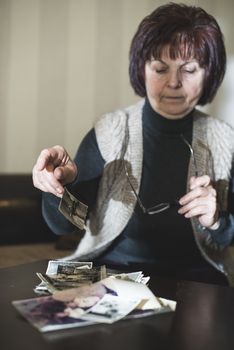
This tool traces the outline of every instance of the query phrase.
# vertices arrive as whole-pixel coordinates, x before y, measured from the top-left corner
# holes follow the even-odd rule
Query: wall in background
[[[103,113],[131,104],[138,100],[130,87],[128,75],[128,52],[131,39],[141,19],[164,1],[141,0],[0,0],[0,173],[26,173],[30,172],[41,149],[57,144],[64,145],[72,157],[85,133],[92,127],[94,121]],[[185,3],[201,6],[216,17],[224,32],[228,56],[228,71],[224,82],[215,100],[206,110],[219,118],[226,120],[234,125],[232,102],[234,91],[234,54],[233,39],[234,35],[233,16],[233,0],[204,0],[202,1],[184,1]]]

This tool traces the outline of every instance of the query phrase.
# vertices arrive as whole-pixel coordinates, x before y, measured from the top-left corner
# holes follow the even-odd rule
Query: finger
[[[60,167],[62,166],[55,168],[54,171],[54,175],[56,179],[60,182],[61,180],[62,182],[65,177],[65,170],[64,172],[65,167]]]
[[[45,169],[41,171],[33,170],[33,183],[35,187],[45,192],[50,192],[56,195],[58,194],[62,194],[64,190],[63,189],[63,185],[58,181],[54,175],[53,166],[49,165],[47,165],[46,169]]]
[[[193,179],[190,183],[190,188],[191,190],[196,188],[200,186],[201,187],[206,187],[210,185],[211,183],[211,178],[207,175],[202,175],[204,176],[197,177]]]
[[[49,176],[47,175],[46,181],[44,177],[43,182],[45,182],[45,186],[47,190],[47,192],[49,192],[57,196],[57,195],[61,196],[62,195],[64,191],[64,187],[62,183],[55,178],[54,174],[50,174]]]
[[[62,192],[63,194],[64,189],[60,190],[62,189],[58,188],[60,189],[52,187],[51,185],[47,183],[48,184],[44,185],[43,184],[40,186],[40,190],[44,192],[50,193],[58,197],[62,197]]]
[[[37,163],[37,168],[38,170],[42,170],[49,164],[53,164],[54,167],[61,165],[65,165],[68,162],[69,158],[68,154],[67,153],[63,147],[59,146],[53,146],[53,147],[46,149],[42,150],[38,158]]]
[[[209,195],[213,195],[215,198],[216,192],[211,186],[209,187],[200,187],[196,188],[193,190],[189,192],[181,198],[180,199],[179,201],[180,205],[185,205],[193,200],[198,197],[205,197]]]
[[[190,210],[184,215],[186,218],[199,217],[203,216],[204,214],[207,218],[212,219],[214,217],[214,213],[213,212],[211,213],[207,213],[207,206],[203,205],[205,206],[197,206]]]
[[[45,149],[43,150],[42,150],[38,158],[34,167],[36,171],[40,171],[44,169],[49,162],[50,157],[50,153],[49,149]]]
[[[209,197],[199,197],[190,202],[186,205],[182,206],[178,211],[179,214],[185,214],[195,208],[203,207],[201,214],[202,212],[204,215],[203,209],[206,208],[206,212],[212,212],[212,216],[216,209],[216,201],[215,197],[211,196],[207,196]]]
[[[62,197],[63,191],[64,193],[64,188],[60,184],[57,186],[53,186],[49,183],[48,182],[44,184],[42,182],[40,185],[40,190],[42,190],[44,192],[50,193],[56,196],[61,197]]]
[[[42,150],[39,156],[35,165],[36,170],[40,171],[44,169],[49,164],[54,164],[54,166],[58,165],[62,160],[64,155],[63,149],[62,148],[58,146],[54,146],[54,147]]]
[[[77,170],[76,166],[73,162],[69,161],[66,166],[61,167],[57,167],[54,171],[54,174],[57,180],[58,180],[62,183],[65,184],[73,182],[77,174]]]

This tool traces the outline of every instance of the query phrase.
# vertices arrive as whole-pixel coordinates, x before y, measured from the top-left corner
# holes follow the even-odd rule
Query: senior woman
[[[33,169],[33,181],[35,186],[45,192],[43,196],[43,214],[52,231],[59,235],[71,233],[76,229],[58,210],[59,201],[64,192],[64,185],[76,197],[88,205],[87,225],[75,252],[68,258],[80,260],[92,260],[98,264],[132,269],[137,268],[149,269],[156,273],[186,278],[223,280],[220,271],[228,275],[232,269],[226,253],[234,234],[232,167],[234,147],[234,133],[231,127],[222,121],[213,118],[196,109],[197,105],[205,105],[213,100],[225,74],[226,58],[223,36],[216,20],[201,8],[181,4],[169,3],[158,8],[142,20],[131,43],[129,72],[131,84],[136,94],[143,98],[136,104],[102,116],[84,138],[73,161],[62,146],[56,146],[42,151]]]

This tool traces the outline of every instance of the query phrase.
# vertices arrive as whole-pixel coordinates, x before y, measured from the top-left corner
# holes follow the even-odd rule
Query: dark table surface
[[[162,349],[195,350],[219,350],[234,349],[234,288],[195,282],[170,280],[152,276],[151,277],[149,286],[155,295],[175,300],[177,301],[176,311],[132,320],[122,320],[110,325],[102,324],[45,333],[41,333],[20,316],[11,303],[14,300],[36,297],[33,289],[39,282],[36,272],[46,272],[47,260],[13,267],[0,269],[1,294],[0,301],[0,350],[27,349],[34,350],[61,349],[68,350],[72,349],[115,350]]]

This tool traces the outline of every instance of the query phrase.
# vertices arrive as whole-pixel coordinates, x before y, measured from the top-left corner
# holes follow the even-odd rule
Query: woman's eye
[[[155,72],[159,74],[161,74],[166,73],[167,69],[163,68],[164,69],[155,69]]]
[[[186,73],[191,74],[195,73],[196,69],[183,69],[183,72]]]

